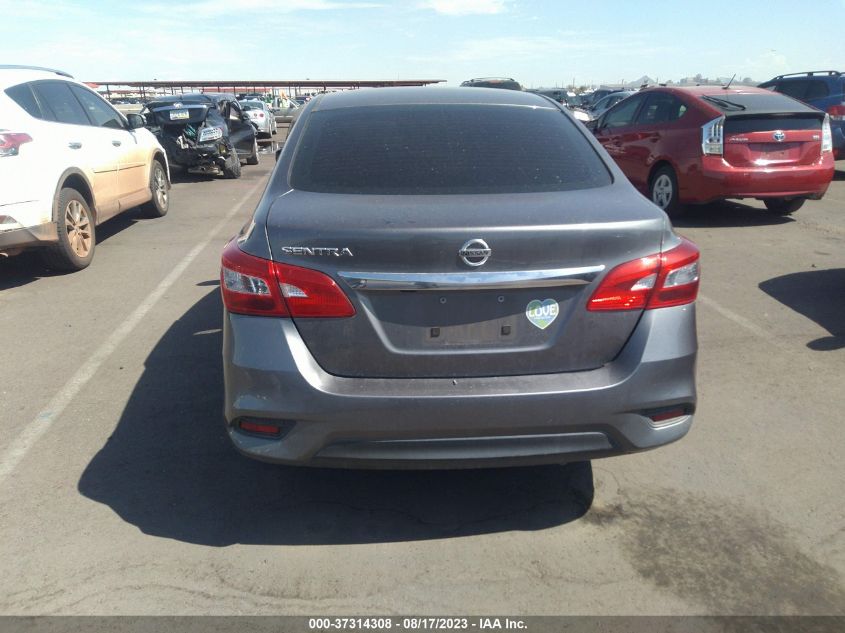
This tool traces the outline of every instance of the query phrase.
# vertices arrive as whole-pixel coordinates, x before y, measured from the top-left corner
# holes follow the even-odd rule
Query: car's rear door
[[[684,155],[695,154],[699,151],[696,136],[699,132],[697,128],[691,134],[681,119],[687,110],[687,106],[676,96],[668,92],[654,90],[646,93],[646,98],[630,131],[623,137],[625,172],[633,184],[642,191],[648,191],[650,173],[656,161],[670,156],[674,165],[680,164]]]
[[[596,136],[627,177],[632,180],[632,175],[642,168],[641,162],[643,158],[634,153],[632,155],[630,144],[637,139],[638,129],[636,121],[638,112],[645,100],[646,94],[640,93],[625,99],[607,111],[600,119],[599,125],[596,129]]]
[[[229,129],[229,135],[230,141],[235,147],[239,155],[243,156],[251,153],[254,147],[254,143],[256,130],[248,115],[244,113],[239,104],[235,101],[227,101],[227,122]]]
[[[92,126],[101,130],[104,136],[108,136],[113,147],[117,148],[118,162],[118,194],[121,210],[131,206],[133,201],[137,203],[139,193],[149,189],[148,168],[148,150],[139,144],[136,136],[128,128],[123,117],[112,107],[97,95],[88,89],[77,85],[71,85],[71,89],[85,110]]]
[[[354,304],[357,313],[351,318],[295,318],[295,324],[310,352],[325,370],[336,375],[364,377],[463,377],[596,370],[617,357],[640,317],[640,311],[590,312],[585,306],[598,281],[616,264],[659,252],[666,227],[664,215],[623,183],[613,183],[601,157],[570,117],[556,108],[457,106],[374,107],[311,113],[296,149],[290,182],[293,190],[273,202],[265,228],[274,261],[318,270],[332,277]]]
[[[41,80],[31,84],[41,106],[50,120],[55,122],[55,137],[50,140],[58,154],[65,157],[66,166],[90,169],[97,208],[97,221],[101,221],[115,214],[119,209],[119,187],[118,183],[119,147],[113,144],[114,131],[93,126],[81,104],[72,91],[70,82],[55,80]]]

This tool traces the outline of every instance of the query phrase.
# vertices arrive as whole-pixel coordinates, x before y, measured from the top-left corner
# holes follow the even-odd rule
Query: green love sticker
[[[547,299],[543,300],[533,300],[529,302],[526,308],[526,316],[532,324],[542,330],[552,324],[559,314],[559,306],[556,300],[552,299]]]

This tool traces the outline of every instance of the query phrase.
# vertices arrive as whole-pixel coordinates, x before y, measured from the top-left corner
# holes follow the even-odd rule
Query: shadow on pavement
[[[737,227],[762,226],[775,225],[795,222],[791,217],[774,215],[763,209],[756,208],[736,201],[721,201],[703,205],[690,205],[677,217],[672,218],[673,226],[678,228]]]
[[[34,282],[42,278],[74,274],[73,272],[57,271],[51,269],[46,266],[40,256],[38,249],[31,249],[12,257],[0,258],[0,291]],[[104,222],[96,227],[96,242],[98,246],[113,236],[133,226],[138,221],[155,221],[141,219],[139,208],[133,208]],[[96,250],[94,258],[96,260]]]
[[[833,180],[836,181],[845,181],[845,168],[841,169],[837,169],[835,170]]]
[[[593,501],[593,477],[590,463],[528,468],[450,471],[354,471],[283,467],[253,461],[234,452],[222,422],[221,303],[215,288],[172,325],[147,358],[144,373],[134,389],[115,430],[82,475],[77,488],[84,496],[110,506],[118,515],[147,534],[210,546],[224,546],[235,543],[301,545],[393,542],[441,538],[515,530],[537,530],[565,524],[584,515]]]
[[[222,174],[217,175],[213,174],[190,172],[186,169],[171,164],[170,173],[171,184],[193,183],[200,182],[205,182],[219,179],[224,180]]]
[[[845,280],[845,269],[814,270],[796,273],[770,279],[759,284],[760,289],[787,306],[814,321],[829,332],[831,336],[819,338],[806,344],[808,348],[818,351],[830,351],[845,348]]]

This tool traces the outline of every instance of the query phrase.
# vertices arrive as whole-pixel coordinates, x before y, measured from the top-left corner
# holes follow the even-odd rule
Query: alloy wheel
[[[82,204],[76,200],[71,200],[66,207],[65,216],[65,226],[67,231],[69,243],[71,248],[78,257],[83,258],[87,257],[90,252],[92,245],[92,235],[90,219]]]
[[[656,205],[665,210],[671,203],[673,195],[673,187],[671,179],[666,173],[659,175],[654,182],[652,190],[652,200]]]
[[[168,196],[166,179],[163,170],[160,165],[157,165],[154,171],[153,180],[153,184],[154,194],[158,207],[162,209],[166,209]]]

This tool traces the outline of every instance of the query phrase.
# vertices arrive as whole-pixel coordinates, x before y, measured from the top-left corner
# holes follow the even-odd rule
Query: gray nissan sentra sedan
[[[535,94],[491,89],[397,88],[327,94],[309,102],[289,138],[251,222],[224,248],[221,278],[224,313],[225,414],[230,436],[239,451],[260,460],[300,465],[433,468],[474,467],[575,461],[639,451],[678,440],[689,430],[696,404],[694,372],[697,346],[694,303],[699,285],[699,249],[674,233],[665,214],[635,190],[591,134],[558,105]]]

